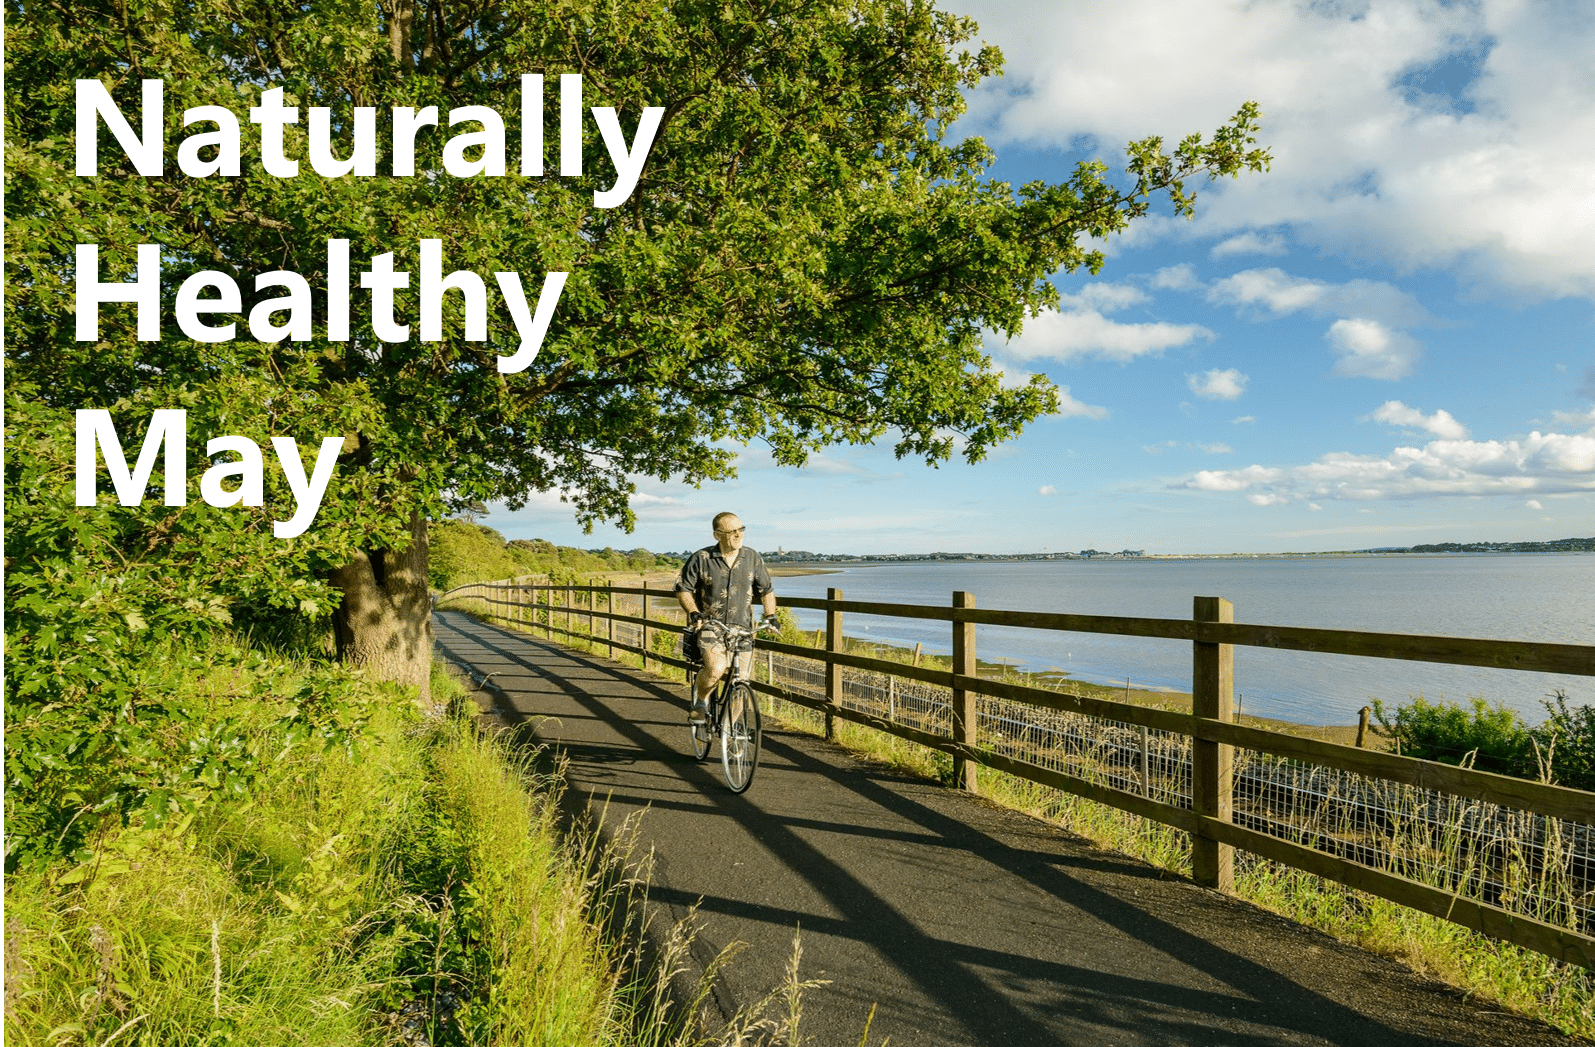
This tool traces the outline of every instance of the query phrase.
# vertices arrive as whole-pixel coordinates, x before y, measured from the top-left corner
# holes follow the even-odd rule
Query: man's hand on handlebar
[[[766,615],[761,620],[758,627],[758,635],[766,637],[775,637],[779,635],[781,631],[780,623],[775,615]]]

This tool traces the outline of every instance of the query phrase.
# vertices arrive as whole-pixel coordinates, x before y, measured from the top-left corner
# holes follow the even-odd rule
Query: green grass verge
[[[86,1045],[499,1045],[694,1047],[794,1036],[805,984],[795,972],[779,993],[712,1029],[699,1026],[695,1002],[673,996],[669,985],[686,966],[692,924],[658,929],[645,961],[642,948],[644,875],[627,850],[628,831],[562,833],[556,821],[558,775],[536,772],[529,754],[483,736],[464,717],[427,722],[402,701],[382,704],[354,745],[323,748],[271,737],[255,739],[275,756],[246,799],[219,800],[182,819],[107,831],[95,839],[92,860],[21,869],[5,882],[5,1040],[16,1047]],[[457,682],[435,670],[432,694],[461,707],[468,705]],[[721,957],[697,983],[700,1003]],[[267,712],[255,724],[269,735]]]

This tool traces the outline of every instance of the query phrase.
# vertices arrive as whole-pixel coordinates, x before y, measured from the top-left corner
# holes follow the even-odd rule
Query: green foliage
[[[1515,712],[1498,704],[1492,708],[1482,699],[1474,699],[1467,708],[1449,702],[1429,703],[1420,697],[1391,711],[1376,699],[1372,706],[1382,734],[1399,742],[1401,754],[1455,764],[1466,763],[1482,770],[1595,791],[1595,706],[1568,707],[1566,693],[1558,690],[1549,701],[1541,701],[1548,717],[1540,725],[1529,727]]]
[[[597,851],[566,846],[555,831],[550,781],[463,723],[421,725],[404,702],[380,705],[367,732],[347,748],[294,745],[264,707],[246,729],[277,755],[260,772],[249,803],[211,804],[184,820],[108,829],[95,838],[89,860],[28,867],[7,878],[6,1042],[21,1046],[112,1042],[170,1045],[235,1044],[337,1047],[414,1042],[422,1032],[432,1044],[621,1044],[664,1041],[670,1029],[627,1025],[631,1012],[659,1015],[669,1002],[646,1000],[646,989],[622,987],[620,944],[604,939],[597,927],[623,898],[599,896],[596,885],[621,882]],[[459,701],[462,691],[444,675],[434,674],[434,691]]]
[[[1373,701],[1373,713],[1384,735],[1396,741],[1402,755],[1454,764],[1466,764],[1482,770],[1523,777],[1538,777],[1528,728],[1515,712],[1500,704],[1491,707],[1483,698],[1474,698],[1468,707],[1445,701],[1430,703],[1420,696],[1390,712],[1378,698]]]
[[[634,476],[718,480],[734,474],[729,441],[767,440],[779,462],[797,464],[822,445],[897,436],[897,453],[940,462],[959,450],[972,462],[1058,403],[1044,378],[1007,390],[980,349],[985,330],[1009,333],[1058,298],[1049,276],[1104,263],[1083,241],[1120,231],[1165,192],[1179,215],[1191,212],[1185,181],[1266,168],[1250,104],[1208,141],[1190,135],[1169,155],[1154,137],[1129,148],[1130,187],[1115,187],[1102,164],[1080,164],[1065,182],[1014,187],[985,178],[992,154],[980,140],[949,142],[942,135],[964,110],[964,89],[1001,70],[995,49],[968,50],[975,24],[918,0],[832,0],[770,17],[734,5],[624,4],[581,13],[565,5],[506,0],[473,12],[467,31],[434,0],[414,4],[415,41],[384,22],[379,6],[332,2],[246,9],[214,0],[23,6],[8,0],[7,86],[28,104],[6,107],[8,316],[14,363],[51,405],[174,404],[184,391],[229,407],[226,431],[347,434],[350,441],[317,525],[377,548],[402,546],[409,514],[501,499],[518,506],[532,491],[562,490],[580,520],[633,522]],[[98,179],[73,174],[73,80],[100,77],[128,113],[136,110],[140,76],[163,77],[171,152],[185,107],[217,104],[242,113],[270,85],[300,106],[327,105],[342,124],[352,105],[488,105],[507,115],[516,142],[519,73],[585,69],[587,106],[617,106],[628,124],[650,103],[668,110],[640,184],[624,208],[597,211],[591,197],[613,178],[596,128],[584,122],[588,163],[581,178],[471,178],[321,178],[303,161],[297,178],[274,178],[259,167],[259,129],[246,122],[243,175],[226,178],[139,177],[105,144]],[[107,306],[102,340],[90,353],[71,339],[73,245],[99,243],[105,280],[131,271],[136,243],[162,243],[165,297],[189,274],[221,265],[246,287],[239,323],[257,299],[248,276],[277,268],[306,274],[318,298],[326,289],[326,239],[349,238],[355,263],[385,251],[413,273],[421,237],[444,240],[446,265],[478,272],[572,273],[540,357],[520,376],[497,375],[494,358],[516,338],[509,316],[493,312],[486,343],[463,340],[457,296],[449,296],[443,342],[371,343],[368,296],[354,295],[354,342],[200,343],[168,328],[159,344],[136,341],[129,307]],[[438,169],[447,134],[419,136],[416,169]],[[287,127],[288,154],[305,156],[307,125]],[[398,315],[415,316],[417,286],[398,294]],[[272,387],[242,397],[222,392],[250,379]]]
[[[216,638],[203,650],[165,637],[140,642],[92,672],[66,670],[46,687],[40,678],[49,670],[13,654],[6,667],[16,681],[7,702],[6,815],[8,830],[7,868],[67,859],[89,862],[93,839],[127,824],[151,826],[188,818],[217,803],[247,802],[271,764],[295,748],[353,747],[377,706],[399,700],[391,689],[378,688],[336,665],[284,663]],[[93,629],[92,617],[66,623],[62,628]]]
[[[1558,689],[1552,696],[1552,700],[1541,702],[1548,714],[1546,721],[1533,730],[1533,735],[1538,748],[1538,758],[1550,765],[1552,781],[1562,785],[1595,792],[1595,706],[1587,705],[1569,709],[1565,692]]]
[[[460,520],[450,520],[430,526],[431,553],[429,575],[431,587],[443,591],[471,582],[499,580],[523,576],[537,576],[555,584],[578,584],[596,576],[622,572],[641,572],[679,567],[680,560],[639,548],[623,553],[610,548],[588,551],[553,544],[539,539],[517,539],[507,542],[492,528]]]

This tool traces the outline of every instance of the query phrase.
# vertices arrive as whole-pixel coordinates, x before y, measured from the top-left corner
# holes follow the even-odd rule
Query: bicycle
[[[715,737],[720,739],[722,769],[726,783],[733,793],[743,793],[751,784],[757,765],[762,735],[761,719],[754,693],[746,675],[751,663],[754,632],[745,628],[727,627],[726,632],[731,661],[720,683],[709,696],[706,721],[688,724],[694,758],[701,762],[707,758]],[[690,663],[687,672],[689,699],[696,694],[696,677],[702,666],[700,662]]]

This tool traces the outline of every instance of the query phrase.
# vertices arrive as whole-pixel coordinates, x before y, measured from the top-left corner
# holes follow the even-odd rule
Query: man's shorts
[[[705,619],[698,630],[686,629],[683,635],[683,655],[686,660],[695,664],[702,664],[704,650],[714,650],[728,658],[731,653],[731,641],[725,624],[715,619]]]

